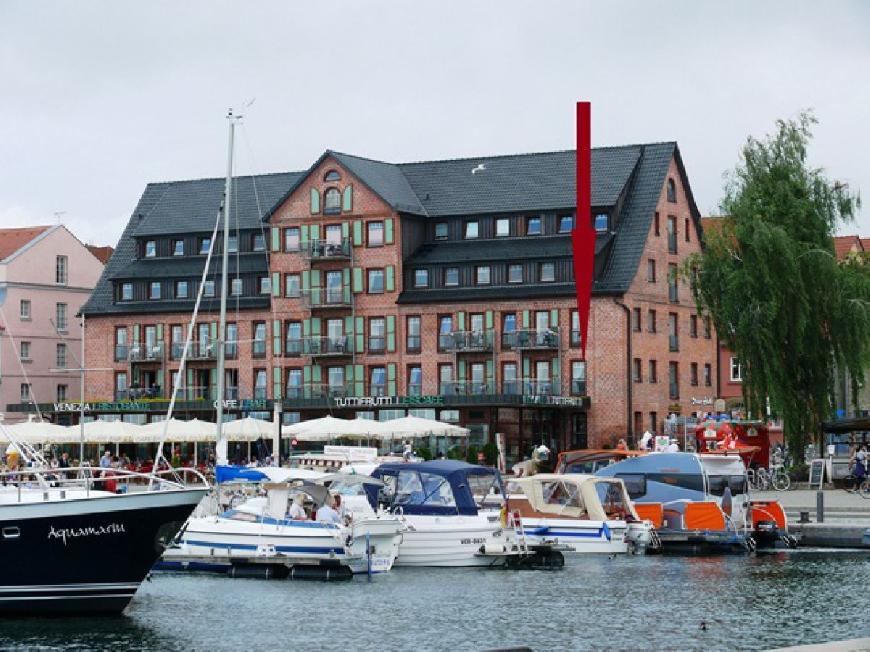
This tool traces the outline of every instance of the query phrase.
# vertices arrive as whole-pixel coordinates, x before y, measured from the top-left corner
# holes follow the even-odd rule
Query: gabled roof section
[[[418,215],[425,215],[425,210],[397,165],[330,150],[326,150],[305,172],[300,175],[270,207],[265,217],[271,216],[326,159],[331,158],[346,169],[396,211]]]
[[[92,255],[94,255],[102,264],[106,264],[114,251],[114,248],[110,246],[85,245]]]
[[[38,237],[43,236],[56,227],[47,226],[43,226],[12,228],[6,228],[0,229],[0,261],[5,261],[38,238]]]
[[[529,210],[569,209],[576,206],[576,152],[572,150],[552,152],[483,157],[400,164],[401,169],[429,216],[467,215],[476,213],[513,212]],[[638,145],[592,149],[592,207],[613,206],[636,166],[643,148]]]
[[[142,236],[211,231],[223,198],[225,180],[221,178],[178,181],[148,185],[160,188],[160,194],[146,212],[137,211],[133,217],[141,216],[132,234],[136,236]],[[281,173],[234,177],[233,182],[231,221],[234,228],[237,223],[239,229],[260,229],[262,216],[283,195],[287,188],[297,182],[302,172]]]
[[[850,254],[864,252],[865,250],[862,240],[858,235],[850,235],[846,236],[840,236],[834,237],[834,246],[836,257],[839,262],[845,261]]]

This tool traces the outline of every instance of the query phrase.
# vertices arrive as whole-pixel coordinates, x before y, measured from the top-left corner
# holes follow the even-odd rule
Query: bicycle
[[[747,475],[750,485],[754,489],[760,491],[768,491],[770,490],[783,491],[790,489],[791,481],[789,476],[783,466],[774,466],[770,469],[758,468],[750,475],[750,471],[747,471]]]

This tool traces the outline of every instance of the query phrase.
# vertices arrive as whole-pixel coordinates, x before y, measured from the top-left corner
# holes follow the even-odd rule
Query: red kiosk
[[[747,467],[754,466],[768,468],[770,460],[770,434],[768,425],[761,421],[710,418],[698,422],[695,432],[696,438],[696,448],[699,453],[720,453],[729,451],[736,451],[741,455]]]

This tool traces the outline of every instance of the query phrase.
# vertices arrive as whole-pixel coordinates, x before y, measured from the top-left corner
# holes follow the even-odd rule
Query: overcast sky
[[[587,99],[593,102],[593,144],[602,145],[678,140],[700,211],[715,214],[722,192],[723,172],[734,165],[746,135],[770,132],[776,118],[794,116],[801,108],[813,108],[819,119],[811,159],[867,197],[860,220],[841,231],[870,234],[870,2],[596,2],[341,2],[191,2],[0,0],[0,226],[53,223],[58,210],[64,223],[86,242],[114,245],[147,182],[224,175],[226,151],[226,108],[250,101],[237,152],[238,174],[306,169],[326,147],[393,162],[573,148],[575,100]]]

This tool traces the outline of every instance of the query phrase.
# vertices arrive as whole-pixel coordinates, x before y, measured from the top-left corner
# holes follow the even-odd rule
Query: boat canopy
[[[533,509],[537,512],[563,517],[603,521],[608,520],[606,505],[617,507],[640,520],[630,499],[624,484],[621,479],[579,474],[538,474],[534,476],[518,478],[509,483],[518,485]]]
[[[322,472],[304,469],[275,467],[250,467],[231,465],[218,465],[215,470],[216,483],[233,482],[267,482],[288,482],[296,480],[307,480],[311,481],[323,478],[326,474]]]
[[[461,461],[445,460],[417,463],[389,463],[380,465],[372,473],[373,477],[382,480],[385,484],[380,493],[389,500],[392,507],[401,507],[403,513],[417,515],[447,515],[451,514],[476,515],[480,505],[492,491],[504,496],[500,473],[494,468],[472,465]],[[377,508],[379,491],[377,486],[366,485],[366,494],[373,508]]]
[[[622,460],[597,471],[596,476],[615,477],[623,480],[632,499],[641,502],[659,502],[666,503],[676,500],[702,501],[706,499],[707,493],[704,468],[698,455],[691,453],[679,452],[675,453],[652,453]]]

